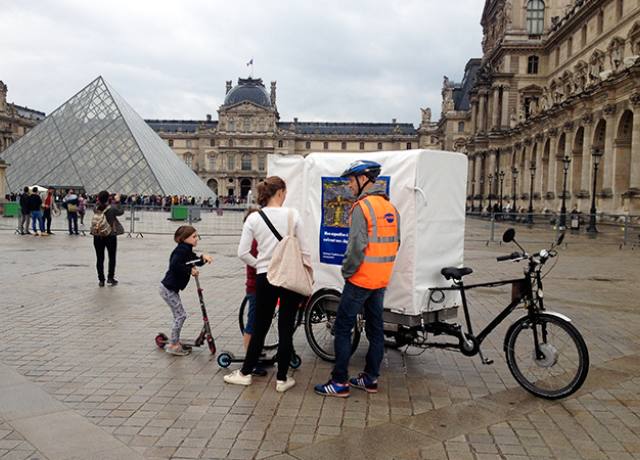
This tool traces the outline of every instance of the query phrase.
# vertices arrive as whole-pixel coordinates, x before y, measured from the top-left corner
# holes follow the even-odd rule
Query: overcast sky
[[[420,108],[432,107],[433,120],[439,119],[443,76],[460,83],[465,65],[470,58],[482,57],[480,20],[485,0],[276,0],[272,1],[256,0],[126,0],[0,0],[2,23],[0,30],[0,78],[9,88],[7,100],[49,114],[100,75],[145,119],[204,119],[207,113],[217,119],[217,111],[225,96],[225,81],[249,77],[251,68],[246,65],[253,58],[253,77],[262,78],[268,92],[272,81],[277,81],[277,103],[281,121],[291,121],[295,116],[301,121],[356,122],[390,122],[392,118],[418,126],[421,119]]]

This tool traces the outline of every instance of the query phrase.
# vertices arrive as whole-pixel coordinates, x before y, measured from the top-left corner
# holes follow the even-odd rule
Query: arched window
[[[346,150],[347,148],[347,144],[346,142],[342,142],[341,146],[342,150]]]
[[[251,123],[250,124],[250,119],[251,118],[247,117],[245,119],[244,117],[243,127],[243,131],[247,132],[250,131],[250,127]]]
[[[364,142],[360,142],[360,147],[359,145],[360,150],[364,150],[365,148],[365,144]]]
[[[244,171],[248,171],[252,169],[252,158],[250,154],[246,153],[242,155],[241,164],[241,169]]]
[[[458,132],[464,132],[465,128],[465,123],[463,122],[459,122],[458,125]]]
[[[284,145],[283,140],[279,140],[278,145],[279,148],[283,148]]]
[[[210,141],[210,145],[211,147],[215,147],[215,139],[211,139]]]
[[[305,144],[305,148],[307,149],[311,149],[311,142],[307,141]]]
[[[383,149],[383,145],[382,142],[379,142],[377,146],[378,150],[382,150]]]
[[[537,74],[538,72],[538,68],[539,58],[536,56],[529,56],[528,61],[527,73],[530,74]]]
[[[543,33],[544,25],[544,12],[545,6],[543,0],[530,0],[527,5],[526,19],[527,33],[530,35],[540,35]]]

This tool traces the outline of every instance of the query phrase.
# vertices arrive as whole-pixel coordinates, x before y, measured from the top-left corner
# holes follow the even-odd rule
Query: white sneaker
[[[287,380],[283,381],[279,380],[277,380],[276,391],[280,392],[284,392],[289,389],[293,387],[296,383],[294,379],[290,377],[287,377]]]
[[[251,385],[252,381],[252,375],[242,375],[240,370],[236,370],[225,376],[223,378],[225,382],[233,384],[242,385],[246,386]]]

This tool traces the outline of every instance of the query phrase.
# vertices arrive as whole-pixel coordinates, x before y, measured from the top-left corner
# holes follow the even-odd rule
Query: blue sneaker
[[[361,373],[357,378],[351,378],[349,382],[351,386],[362,389],[369,393],[377,393],[378,390],[377,385],[377,380],[372,382],[368,380],[365,374]]]
[[[325,385],[319,385],[315,387],[315,392],[320,395],[326,396],[343,397],[341,398],[349,397],[349,383],[341,384],[338,383],[333,380],[329,380]]]

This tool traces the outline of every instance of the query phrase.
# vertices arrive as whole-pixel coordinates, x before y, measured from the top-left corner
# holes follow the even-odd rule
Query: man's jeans
[[[21,234],[25,234],[28,233],[29,229],[30,218],[30,214],[27,214],[21,213],[19,217],[19,230]]]
[[[387,288],[382,288],[373,290],[360,287],[346,281],[339,305],[334,327],[334,345],[336,360],[332,374],[333,380],[344,385],[349,379],[348,369],[351,353],[351,336],[358,313],[364,306],[365,329],[369,345],[364,372],[369,381],[377,381],[381,362],[384,355],[384,342],[383,321],[382,317],[384,297]]]
[[[40,229],[41,233],[44,233],[43,219],[40,210],[36,210],[38,211],[31,211],[31,216],[33,229],[34,233],[37,233],[36,225],[36,221],[38,222]]]

